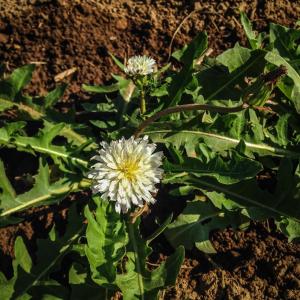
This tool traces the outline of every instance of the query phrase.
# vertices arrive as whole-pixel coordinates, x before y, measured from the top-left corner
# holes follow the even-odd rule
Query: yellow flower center
[[[139,168],[137,161],[133,160],[128,160],[119,165],[118,170],[122,173],[125,178],[131,181],[135,180],[136,178],[136,172]]]

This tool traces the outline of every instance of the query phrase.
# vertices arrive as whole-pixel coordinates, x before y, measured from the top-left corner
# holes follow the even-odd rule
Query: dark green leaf
[[[60,287],[58,283],[52,280],[49,280],[49,275],[60,262],[66,253],[70,251],[72,244],[79,238],[83,228],[82,223],[82,218],[78,216],[74,208],[69,211],[69,221],[72,226],[67,226],[67,231],[64,236],[54,241],[47,239],[38,241],[38,251],[36,255],[35,264],[32,265],[24,245],[20,239],[17,239],[16,249],[17,257],[13,264],[14,268],[14,276],[9,280],[6,279],[4,275],[0,272],[0,280],[1,296],[3,300],[18,299],[32,299],[33,295],[43,299],[43,294],[46,297],[52,297],[52,300],[54,295],[60,299],[66,299],[67,293],[64,297],[64,288]],[[30,273],[27,272],[30,268]],[[23,269],[25,267],[26,273]]]
[[[15,258],[17,263],[22,267],[25,272],[30,273],[32,266],[32,262],[31,258],[23,241],[23,239],[19,236],[18,236],[15,241],[14,250]]]
[[[39,165],[38,175],[35,178],[35,183],[31,190],[20,195],[16,195],[12,187],[5,174],[5,171],[2,163],[0,160],[0,178],[3,178],[0,182],[0,188],[2,189],[2,193],[0,193],[0,207],[1,209],[0,218],[2,218],[18,211],[20,211],[30,207],[53,203],[57,202],[65,197],[69,193],[89,186],[91,184],[87,182],[75,182],[66,177],[56,181],[57,182],[50,182],[49,166],[40,158]]]
[[[298,113],[300,113],[300,77],[299,72],[296,71],[284,58],[277,54],[277,52],[273,50],[272,52],[268,52],[265,57],[266,60],[271,63],[279,67],[281,65],[285,66],[287,70],[287,76],[293,81],[293,85],[289,86],[283,82],[278,85],[279,87],[286,96],[293,102]]]
[[[30,81],[32,77],[32,74],[35,68],[35,65],[31,64],[29,64],[14,70],[12,74],[10,76],[9,81],[12,85],[14,89],[15,93],[15,95],[21,91]]]
[[[243,65],[248,61],[251,56],[251,52],[248,48],[241,47],[237,42],[234,47],[234,48],[226,50],[226,51],[221,54],[217,57],[217,61],[227,67],[230,73],[232,72]]]
[[[169,106],[173,106],[178,104],[185,89],[188,84],[192,79],[192,73],[194,60],[198,58],[203,55],[207,47],[207,35],[204,33],[200,33],[191,43],[185,50],[181,57],[181,62],[183,62],[184,66],[180,72],[174,77],[168,91],[170,99]]]
[[[111,53],[109,53],[109,54],[118,67],[119,67],[123,72],[125,67],[124,64]]]
[[[157,143],[167,143],[184,144],[186,141],[194,143],[200,139],[202,140],[214,150],[217,151],[222,151],[234,148],[240,143],[240,139],[233,138],[228,135],[220,134],[214,132],[210,132],[205,130],[174,130],[170,129],[162,130],[156,129],[158,130],[146,130],[144,133],[150,136],[153,141]],[[262,155],[266,155],[285,156],[293,158],[300,158],[300,153],[296,148],[294,151],[268,145],[264,143],[260,143],[250,142],[244,140],[245,147],[251,151],[258,153]]]
[[[115,92],[119,90],[119,83],[117,83],[107,86],[91,86],[84,84],[83,83],[82,88],[84,91],[98,93],[110,93]]]
[[[216,178],[220,183],[227,184],[231,184],[239,182],[239,181],[255,177],[258,172],[262,170],[262,165],[258,162],[241,156],[235,152],[233,152],[232,156],[228,162],[225,162],[221,157],[217,157],[213,159],[207,163],[204,163],[200,160],[196,158],[185,158],[183,164],[173,164],[165,160],[164,168],[167,172],[174,173],[185,173],[192,174],[198,177],[205,176],[210,176]]]
[[[300,37],[300,30],[285,27],[278,24],[271,23],[270,26],[270,33],[269,35],[270,43],[273,48],[276,52],[278,54],[284,58],[284,59],[289,60],[295,59],[297,55],[296,53],[298,45],[299,45],[298,41]]]
[[[251,77],[256,77],[262,74],[266,63],[264,57],[266,52],[259,49],[252,51],[249,59],[243,64],[230,73],[224,68],[217,64],[215,60],[211,61],[207,64],[203,66],[196,76],[199,83],[201,87],[201,93],[207,101],[216,100],[222,100],[226,99],[230,100],[239,101],[241,94],[241,89],[246,88],[245,78],[246,76]],[[240,62],[244,60],[242,60],[234,57],[234,61]]]
[[[252,49],[256,49],[259,48],[260,45],[258,44],[257,37],[255,33],[252,29],[252,25],[246,14],[243,12],[241,12],[241,22],[243,26],[243,28],[247,37],[249,42]]]
[[[65,129],[65,123],[60,123],[53,125],[46,122],[45,124],[46,126],[41,130],[37,136],[31,137],[26,136],[18,134],[15,132],[11,132],[10,129],[13,123],[8,124],[0,129],[0,145],[4,145],[10,147],[14,147],[21,151],[24,151],[32,153],[36,152],[50,155],[57,164],[62,167],[65,163],[68,165],[73,165],[78,167],[83,166],[87,166],[87,161],[81,158],[75,156],[72,150],[65,146],[61,146],[53,145],[52,141],[56,136],[61,135],[63,130]]]
[[[44,101],[45,102],[44,104],[45,108],[48,108],[53,106],[60,100],[64,93],[67,87],[67,84],[62,84],[60,85],[46,95]]]
[[[216,180],[209,178],[196,178],[192,176],[176,177],[170,178],[169,183],[176,183],[188,185],[205,192],[209,196],[211,195],[206,192],[216,192],[222,194],[222,197],[233,202],[224,203],[225,207],[231,210],[232,208],[242,207],[247,210],[252,207],[256,207],[268,217],[280,218],[282,216],[293,219],[295,221],[300,222],[300,195],[299,191],[300,177],[296,171],[295,175],[291,169],[291,165],[288,160],[283,160],[279,172],[279,181],[275,193],[270,193],[265,190],[260,189],[255,179],[244,181],[231,185],[226,185],[218,183]],[[248,217],[255,218],[255,216],[248,215]],[[239,206],[234,206],[234,202]]]

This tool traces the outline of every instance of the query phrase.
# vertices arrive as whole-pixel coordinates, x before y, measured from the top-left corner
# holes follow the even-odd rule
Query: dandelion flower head
[[[153,73],[156,65],[156,63],[154,59],[150,57],[143,55],[145,56],[134,56],[129,59],[124,69],[125,73],[131,76],[139,75],[143,75],[144,76]]]
[[[142,207],[144,203],[154,203],[155,200],[151,194],[157,192],[156,184],[160,182],[164,171],[160,167],[162,163],[163,152],[154,152],[157,145],[148,143],[148,136],[142,138],[136,138],[132,137],[128,139],[123,138],[109,143],[105,142],[101,143],[102,148],[98,150],[98,154],[92,158],[97,161],[93,166],[88,175],[93,181],[92,189],[93,193],[100,193],[102,198],[106,200],[115,201],[115,208],[118,213],[122,212],[125,213],[130,209],[132,204]]]

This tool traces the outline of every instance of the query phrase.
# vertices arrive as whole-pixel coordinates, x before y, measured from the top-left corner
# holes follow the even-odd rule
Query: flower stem
[[[139,127],[137,129],[135,133],[135,137],[139,137],[143,132],[147,126],[148,126],[154,122],[158,119],[162,117],[173,113],[185,111],[202,110],[206,110],[214,112],[223,113],[227,113],[238,112],[243,110],[249,107],[249,105],[245,103],[242,104],[242,105],[234,107],[225,107],[215,106],[203,104],[188,104],[180,105],[168,108],[158,112],[141,123]]]
[[[139,289],[141,297],[142,300],[144,300],[144,286],[142,274],[142,267],[140,262],[139,253],[140,253],[137,242],[136,238],[136,234],[135,225],[130,222],[128,222],[127,225],[129,238],[132,244],[133,249],[133,253],[135,261],[135,265],[136,269]]]
[[[142,86],[140,93],[141,93],[140,102],[140,111],[141,115],[145,114],[146,110],[145,92]]]

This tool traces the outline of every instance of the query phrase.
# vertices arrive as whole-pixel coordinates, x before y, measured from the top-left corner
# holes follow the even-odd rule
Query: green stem
[[[141,115],[145,114],[146,112],[146,105],[145,96],[145,92],[142,86],[141,88],[141,92],[140,90],[141,95],[140,100],[140,109]]]
[[[119,127],[121,128],[123,125],[124,121],[123,116],[126,114],[128,106],[128,103],[129,102],[125,101],[124,100],[121,112],[119,116]]]
[[[139,251],[136,241],[134,226],[136,226],[129,221],[127,223],[129,238],[130,242],[131,241],[133,248],[134,252],[133,250],[135,260],[135,264],[137,273],[138,280],[138,284],[141,296],[141,299],[144,300],[144,287],[142,275],[142,269],[138,255]]]

